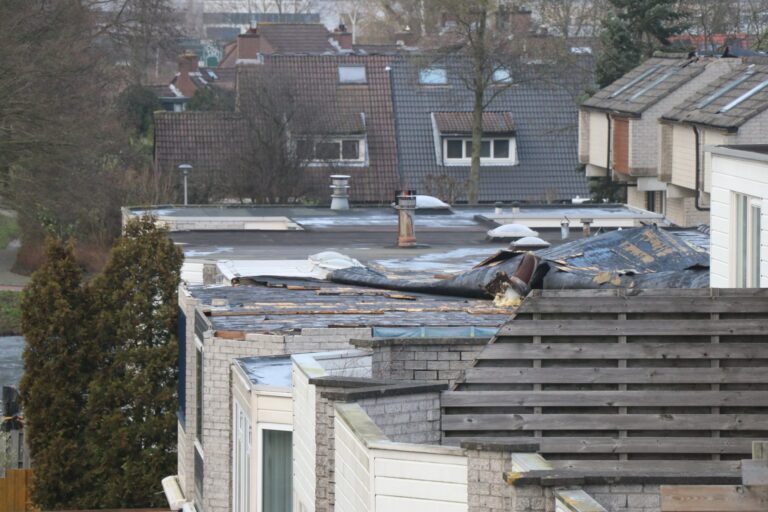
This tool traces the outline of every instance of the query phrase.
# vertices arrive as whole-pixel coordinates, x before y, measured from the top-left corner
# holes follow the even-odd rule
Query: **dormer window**
[[[339,82],[343,84],[366,84],[367,82],[366,69],[364,65],[340,65],[338,69],[339,77]]]
[[[322,165],[328,163],[337,163],[353,165],[365,164],[365,138],[333,138],[314,142],[306,140],[301,140],[297,141],[297,153],[308,160],[311,165]]]
[[[448,82],[447,75],[447,71],[445,68],[435,67],[427,67],[429,68],[424,68],[419,71],[419,83],[423,85],[446,85]]]
[[[432,114],[435,139],[435,147],[439,164],[446,166],[470,166],[473,146],[472,139],[472,112],[436,112]],[[483,130],[480,151],[480,165],[485,166],[512,166],[518,164],[516,146],[515,128],[510,112],[484,112],[482,116]]]
[[[509,70],[505,68],[498,68],[493,72],[492,79],[494,83],[499,84],[508,84],[512,82],[512,78],[511,74]]]

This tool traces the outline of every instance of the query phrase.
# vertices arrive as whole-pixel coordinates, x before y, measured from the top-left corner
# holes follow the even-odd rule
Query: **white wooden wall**
[[[589,163],[598,167],[607,168],[607,149],[608,123],[605,114],[601,112],[589,112]]]
[[[298,412],[294,419],[293,442],[293,465],[294,477],[293,482],[294,504],[293,511],[315,512],[315,468],[316,464],[315,419],[316,403],[314,386],[309,385],[309,378],[293,364],[293,410]]]
[[[733,192],[762,199],[761,212],[761,287],[768,287],[768,162],[749,160],[724,155],[712,154],[712,169],[711,216],[710,283],[712,287],[717,288],[734,286],[732,254],[732,238],[735,227],[733,219]]]

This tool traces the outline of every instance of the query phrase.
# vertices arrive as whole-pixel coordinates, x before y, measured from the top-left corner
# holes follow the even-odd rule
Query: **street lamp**
[[[193,169],[192,165],[188,164],[182,164],[178,166],[179,170],[183,173],[184,181],[184,206],[188,205],[188,182],[187,184],[189,172]]]

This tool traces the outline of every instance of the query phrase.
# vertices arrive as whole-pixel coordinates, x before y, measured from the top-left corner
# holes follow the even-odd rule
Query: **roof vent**
[[[348,184],[350,177],[349,175],[330,175],[332,183],[330,187],[332,190],[332,195],[331,210],[347,210],[350,208],[349,203],[349,186]]]
[[[522,224],[511,223],[509,224],[504,224],[488,231],[487,234],[488,238],[493,239],[517,239],[525,237],[531,237],[538,236],[537,232]]]
[[[552,244],[549,243],[540,238],[532,236],[528,236],[519,239],[514,242],[510,243],[510,249],[521,251],[528,251],[547,248]]]
[[[396,202],[395,207],[398,212],[398,247],[404,248],[415,247],[417,246],[415,234],[414,220],[414,216],[417,205],[417,198],[415,190],[407,190],[403,191],[399,191],[396,197]]]

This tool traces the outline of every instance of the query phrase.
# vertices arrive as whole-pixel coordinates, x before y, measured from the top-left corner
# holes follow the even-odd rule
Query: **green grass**
[[[21,293],[13,291],[0,291],[0,335],[16,335],[21,333],[20,324],[21,316],[20,305]]]
[[[6,248],[10,242],[19,236],[19,228],[15,218],[0,214],[0,249]]]

